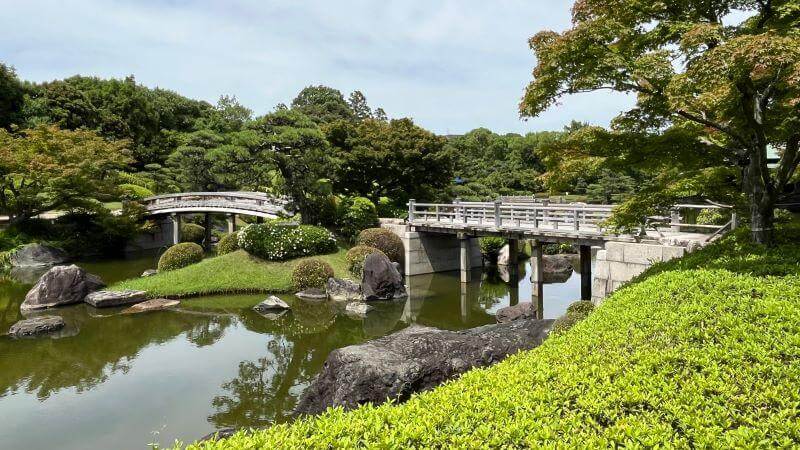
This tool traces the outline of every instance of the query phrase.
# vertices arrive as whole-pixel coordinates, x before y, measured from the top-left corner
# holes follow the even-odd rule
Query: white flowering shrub
[[[333,234],[324,228],[310,225],[296,225],[278,222],[253,224],[244,227],[239,233],[238,240],[239,247],[251,254],[267,260],[286,260],[306,256],[329,253],[336,251],[337,245]]]

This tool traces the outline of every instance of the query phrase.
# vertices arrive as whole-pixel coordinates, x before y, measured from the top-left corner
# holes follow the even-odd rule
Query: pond
[[[416,276],[408,279],[410,297],[403,302],[381,304],[363,320],[350,319],[331,305],[304,303],[291,296],[282,296],[294,309],[275,320],[264,318],[250,309],[266,295],[238,295],[184,300],[177,309],[130,315],[119,314],[120,309],[95,309],[82,304],[47,311],[64,317],[68,325],[57,338],[13,340],[0,335],[0,449],[28,449],[146,448],[150,443],[171,444],[177,439],[188,443],[220,428],[258,426],[290,420],[293,407],[331,350],[391,333],[413,324],[456,330],[494,323],[494,312],[517,301],[531,301],[530,265],[524,262],[519,269],[526,272],[514,290],[495,272],[476,272],[471,283],[462,286],[457,273]],[[154,255],[144,254],[126,260],[79,264],[110,283],[135,276],[154,265]],[[544,318],[558,318],[580,294],[580,275],[574,274],[566,283],[544,286]],[[18,308],[30,286],[7,279],[0,282],[0,334],[21,317]]]

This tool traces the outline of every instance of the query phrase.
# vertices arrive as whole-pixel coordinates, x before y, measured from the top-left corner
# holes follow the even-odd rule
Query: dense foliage
[[[648,182],[617,219],[619,225],[637,221],[685,196],[705,196],[722,202],[747,204],[754,240],[768,244],[773,238],[773,218],[776,201],[793,179],[800,160],[800,82],[800,15],[795,1],[720,1],[661,2],[581,0],[574,5],[572,28],[562,33],[542,31],[529,40],[538,63],[519,109],[523,115],[534,117],[556,103],[562,95],[607,89],[636,95],[636,106],[620,115],[608,130],[587,126],[551,148],[547,156],[553,159],[554,180],[604,169],[627,169],[637,167],[648,172]],[[774,170],[768,166],[767,155],[774,150],[779,160]]]
[[[592,301],[582,300],[569,305],[565,314],[556,320],[553,325],[552,332],[555,333],[561,333],[571,328],[579,322],[583,320],[594,310],[595,306]]]
[[[498,254],[503,247],[507,244],[507,240],[505,238],[493,236],[487,236],[479,239],[479,245],[482,256],[483,255],[491,260],[496,260]]]
[[[343,198],[337,206],[336,221],[337,228],[341,236],[348,239],[353,239],[364,229],[376,227],[378,224],[378,216],[376,208],[373,202],[363,197]]]
[[[234,232],[225,235],[220,239],[216,247],[216,251],[217,255],[223,255],[238,250],[239,246],[238,242],[239,236],[238,232]]]
[[[358,236],[356,242],[359,245],[376,248],[385,254],[392,262],[402,262],[404,257],[404,245],[401,239],[395,234],[388,229],[380,228],[372,228],[361,231]]]
[[[360,280],[363,275],[363,267],[366,257],[374,253],[383,253],[382,251],[376,248],[365,245],[357,245],[348,250],[346,255],[347,267],[349,273],[355,278]]]
[[[731,236],[684,259],[658,265],[635,282],[611,295],[600,307],[571,329],[550,337],[540,348],[515,355],[490,368],[470,371],[455,381],[413,397],[402,405],[365,406],[349,413],[338,409],[250,433],[241,432],[229,440],[203,444],[205,448],[352,448],[361,446],[416,448],[648,447],[709,448],[793,447],[800,437],[800,427],[795,419],[799,399],[800,365],[787,363],[798,355],[796,342],[800,337],[800,250],[796,245],[800,232],[796,229],[778,233],[787,237],[770,251],[748,244],[746,235]]]
[[[299,262],[294,268],[292,274],[292,282],[295,289],[300,290],[311,288],[316,288],[320,289],[325,287],[328,279],[334,276],[334,271],[330,264],[319,259],[307,259]]]
[[[298,225],[275,221],[262,224],[250,224],[239,231],[239,237],[238,241],[239,247],[251,254],[267,260],[285,260],[305,256],[310,256],[334,252],[337,247],[334,235],[324,228],[310,225]]]
[[[180,234],[181,242],[192,242],[200,244],[204,241],[205,235],[205,228],[197,224],[191,223],[182,223],[180,226]]]
[[[191,242],[184,242],[169,247],[160,258],[158,264],[158,272],[164,272],[179,269],[199,262],[203,260],[204,254],[203,248],[198,244]]]

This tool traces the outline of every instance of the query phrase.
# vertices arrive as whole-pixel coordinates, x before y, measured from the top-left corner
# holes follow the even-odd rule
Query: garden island
[[[603,91],[631,101],[606,127],[569,119],[554,130],[501,134],[482,127],[460,134],[433,132],[416,121],[371,105],[360,89],[348,93],[310,81],[289,101],[258,115],[230,94],[212,104],[126,78],[75,75],[50,81],[26,81],[0,52],[0,407],[0,448],[498,448],[545,447],[792,448],[800,445],[800,160],[800,7],[792,0],[650,2],[577,0],[563,31],[528,30],[535,59],[530,84],[519,87],[518,115],[532,121],[560,108],[570,96]],[[428,72],[402,69],[411,78]]]

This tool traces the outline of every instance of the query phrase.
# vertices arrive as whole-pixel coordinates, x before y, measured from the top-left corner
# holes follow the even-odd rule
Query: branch
[[[759,19],[756,25],[757,29],[763,29],[766,24],[773,16],[774,12],[771,0],[757,0],[761,10]]]
[[[700,124],[713,128],[729,136],[735,140],[744,147],[747,147],[745,140],[731,129],[731,128],[722,124],[709,120],[704,117],[691,113],[682,109],[676,112],[677,115]]]
[[[782,155],[776,170],[776,189],[779,193],[792,177],[800,161],[800,133],[790,136],[787,142],[786,148]]]

